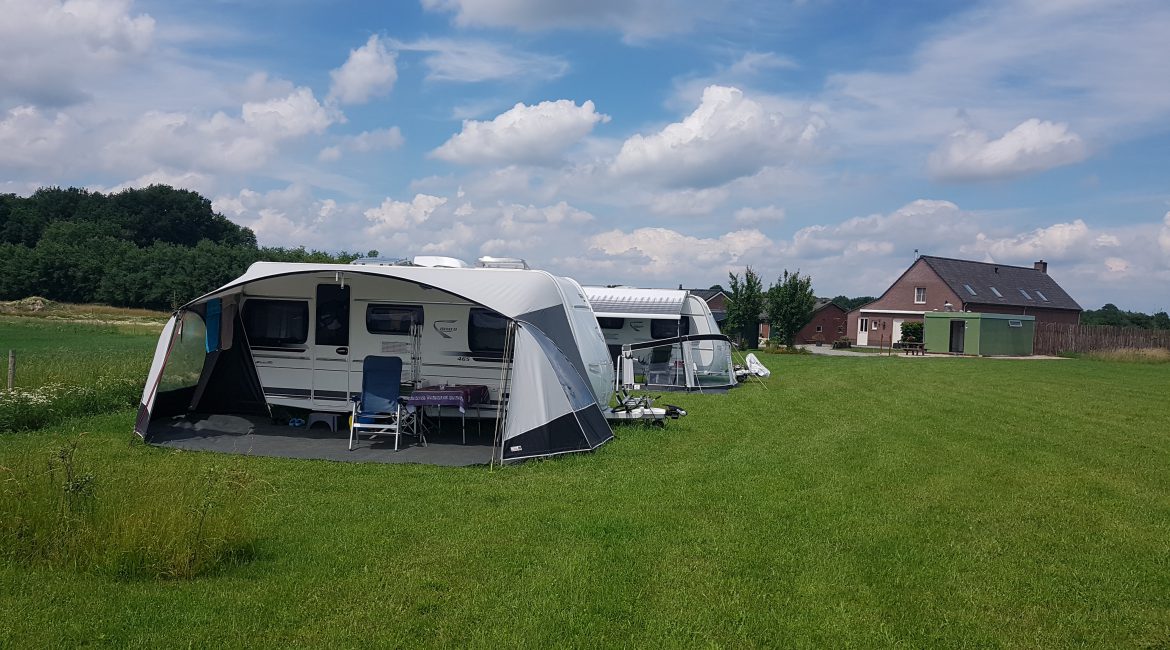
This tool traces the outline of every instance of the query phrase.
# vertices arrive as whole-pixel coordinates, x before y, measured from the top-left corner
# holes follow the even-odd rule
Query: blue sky
[[[199,191],[224,215],[255,230],[262,244],[380,252],[385,255],[515,256],[586,283],[706,287],[751,264],[770,282],[785,268],[811,274],[818,295],[877,295],[921,253],[1025,265],[1044,258],[1052,275],[1087,309],[1109,303],[1150,312],[1170,307],[1170,5],[1160,0],[1000,0],[969,2],[567,0],[430,0],[377,3],[0,0],[0,191],[25,195],[42,185],[82,186],[105,192],[162,182]]]

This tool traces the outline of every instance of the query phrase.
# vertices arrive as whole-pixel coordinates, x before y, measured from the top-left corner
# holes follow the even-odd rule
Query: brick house
[[[727,297],[723,291],[710,289],[688,289],[691,294],[698,296],[706,302],[719,326],[722,327],[726,319],[726,305]]]
[[[794,340],[798,343],[830,343],[835,340],[846,337],[847,329],[847,314],[844,309],[827,299],[818,298],[811,320],[797,334]]]
[[[1082,309],[1047,273],[1047,263],[1042,260],[1029,267],[1023,267],[921,255],[877,300],[849,312],[846,326],[849,338],[857,345],[887,345],[901,341],[901,324],[906,321],[922,322],[926,311],[964,311],[1009,314],[1023,314],[1035,316],[1037,322],[1078,323]]]

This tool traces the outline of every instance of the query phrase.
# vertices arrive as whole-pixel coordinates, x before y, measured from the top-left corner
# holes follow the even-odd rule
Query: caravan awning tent
[[[268,405],[242,319],[242,307],[250,290],[280,277],[284,288],[303,286],[306,296],[320,283],[362,280],[368,285],[385,287],[385,298],[392,301],[394,288],[405,282],[459,302],[492,310],[508,320],[508,353],[501,364],[505,383],[498,406],[503,426],[497,437],[497,458],[504,461],[593,449],[613,437],[601,410],[612,394],[613,374],[596,322],[576,283],[538,270],[466,269],[360,265],[257,263],[239,278],[179,308],[166,325],[159,340],[141,400],[135,431],[149,442],[152,422],[199,413],[269,413]]]
[[[628,370],[622,378],[622,386],[641,385],[660,390],[716,390],[734,387],[736,383],[729,339],[721,334],[710,308],[702,298],[685,290],[586,286],[584,290],[602,327],[612,356],[630,359],[635,363],[619,366]]]

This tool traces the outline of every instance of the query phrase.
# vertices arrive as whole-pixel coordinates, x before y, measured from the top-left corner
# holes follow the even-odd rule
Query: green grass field
[[[0,434],[0,473],[79,439],[77,463],[93,474],[98,491],[150,475],[195,479],[211,467],[244,468],[262,488],[243,503],[257,539],[250,561],[189,580],[119,577],[106,573],[0,559],[0,647],[106,644],[113,646],[537,646],[1094,647],[1165,648],[1170,642],[1170,365],[1076,359],[1051,361],[761,356],[774,372],[766,387],[753,383],[725,395],[671,395],[692,414],[662,429],[628,428],[599,452],[499,469],[351,464],[226,456],[158,449],[132,442],[130,410],[71,420],[43,430]],[[151,344],[109,334],[78,337],[78,350],[120,345],[145,368]],[[135,498],[166,502],[166,491]]]

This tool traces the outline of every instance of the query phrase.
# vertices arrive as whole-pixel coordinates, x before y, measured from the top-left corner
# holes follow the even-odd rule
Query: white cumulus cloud
[[[301,184],[292,184],[282,189],[260,192],[245,188],[234,195],[217,196],[212,202],[212,208],[237,223],[251,229],[261,244],[269,246],[304,246],[336,249],[368,250],[367,242],[361,229],[362,219],[357,207],[349,204],[342,205],[331,199],[317,199],[308,186]]]
[[[674,123],[651,135],[635,135],[625,141],[611,166],[613,175],[644,178],[665,186],[682,187],[713,187],[734,179],[755,174],[768,165],[780,162],[814,143],[825,124],[815,115],[804,121],[790,120],[779,112],[749,98],[738,88],[713,85],[704,89],[699,106],[680,122]]]
[[[254,171],[266,165],[284,142],[323,132],[337,117],[319,103],[309,88],[299,87],[282,96],[242,104],[239,118],[219,110],[210,116],[194,112],[148,111],[131,121],[108,125],[109,131],[102,134],[107,143],[99,150],[104,165],[123,170],[126,175],[147,173],[158,168],[215,173]]]
[[[432,156],[450,162],[475,165],[484,164],[549,164],[557,161],[564,152],[591,132],[595,124],[609,121],[609,116],[596,112],[593,101],[586,101],[580,106],[569,100],[547,101],[531,106],[520,103],[490,121],[465,120],[461,131],[432,152]]]
[[[994,260],[1018,260],[1063,259],[1086,256],[1092,248],[1103,242],[1109,248],[1112,242],[1108,238],[1102,242],[1091,231],[1087,224],[1081,218],[1068,223],[1060,223],[1012,236],[997,238],[988,236],[980,232],[973,243],[964,246],[960,249],[965,253],[985,255]]]
[[[1158,241],[1161,248],[1167,257],[1167,262],[1170,262],[1170,212],[1167,212],[1163,219],[1163,226],[1159,232]]]
[[[409,203],[386,198],[379,207],[367,209],[364,213],[367,219],[372,224],[368,231],[371,235],[389,234],[409,228],[420,225],[427,221],[438,208],[448,202],[446,198],[419,193]]]
[[[1033,118],[1018,125],[999,138],[992,140],[982,131],[965,129],[955,132],[942,147],[933,153],[929,162],[931,172],[937,179],[962,181],[1001,178],[1037,172],[1081,161],[1087,156],[1084,144],[1078,135],[1069,131],[1067,125]]]
[[[0,0],[0,84],[0,100],[14,98],[40,105],[66,104],[83,100],[88,94],[90,79],[95,75],[109,72],[145,55],[153,47],[155,20],[147,14],[132,14],[130,0]]]
[[[351,51],[347,60],[342,66],[330,72],[332,82],[328,98],[344,104],[358,104],[368,102],[372,97],[388,94],[393,87],[397,79],[396,55],[388,50],[384,42],[376,35],[372,35],[362,47]]]
[[[671,229],[647,227],[635,229],[629,232],[618,229],[600,233],[590,238],[587,243],[592,257],[569,262],[574,266],[606,269],[619,275],[615,277],[651,277],[673,280],[682,268],[709,268],[721,277],[730,269],[751,262],[752,256],[758,256],[773,248],[773,242],[758,230],[751,229],[728,232],[717,237],[706,238],[687,235]]]
[[[0,168],[53,168],[63,156],[67,142],[78,134],[82,128],[71,118],[60,111],[51,116],[32,106],[18,106],[0,116]]]

